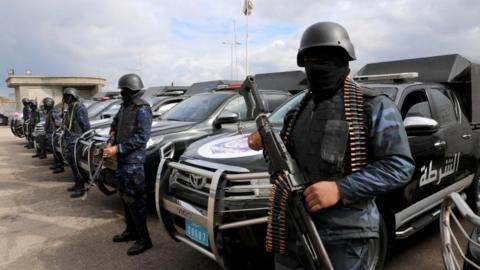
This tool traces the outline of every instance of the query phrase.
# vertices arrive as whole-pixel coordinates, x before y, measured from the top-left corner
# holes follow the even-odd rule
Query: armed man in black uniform
[[[29,120],[31,116],[31,109],[29,105],[30,100],[28,98],[24,98],[22,99],[23,109],[23,117],[22,115],[24,126],[23,124],[24,130],[24,134],[26,137],[27,135],[27,130],[25,130],[26,124],[25,124],[27,120]],[[28,136],[27,139],[27,144],[24,145],[24,147],[29,147],[28,138]]]
[[[27,148],[32,148],[34,147],[34,143],[33,132],[35,128],[35,127],[39,122],[43,121],[43,113],[42,111],[38,109],[38,105],[36,100],[32,99],[30,102],[31,113],[29,125],[29,132],[28,136],[29,142],[29,146],[31,146]],[[31,157],[38,157],[40,156],[38,152],[36,154]]]
[[[144,87],[142,80],[137,74],[126,74],[119,79],[118,86],[121,90],[121,94],[123,101],[121,108],[114,118],[110,132],[111,139],[104,150],[104,158],[117,156],[118,166],[116,174],[118,182],[118,191],[124,207],[125,215],[126,229],[120,234],[113,237],[113,242],[123,242],[131,240],[135,240],[133,246],[128,249],[127,255],[137,255],[152,247],[152,243],[149,234],[146,221],[146,199],[144,167],[146,156],[146,144],[150,137],[150,133],[152,122],[152,112],[149,103],[142,99],[140,90]]]
[[[40,158],[45,158],[48,150],[50,152],[53,148],[52,141],[53,134],[57,128],[61,126],[61,116],[59,112],[54,109],[55,102],[52,97],[47,97],[42,100],[43,104],[45,113],[45,127],[44,125],[45,134],[42,136],[37,136],[36,140],[39,147]],[[54,156],[54,165],[50,167],[50,169],[59,171],[57,172],[63,171],[63,163]]]
[[[340,24],[329,22],[315,23],[304,31],[297,57],[297,64],[305,69],[309,87],[309,91],[297,107],[286,115],[281,135],[289,152],[296,161],[304,176],[311,184],[304,192],[305,201],[330,259],[335,269],[369,269],[379,263],[377,254],[372,254],[379,242],[380,213],[374,201],[375,196],[391,191],[407,183],[413,174],[414,165],[402,119],[394,103],[385,96],[373,90],[361,88],[349,78],[349,62],[356,59],[354,48],[345,29]],[[290,218],[287,214],[286,252],[281,255],[277,254],[275,260],[276,270],[307,268],[304,250],[289,224]],[[252,149],[260,150],[264,147],[259,133],[253,133],[249,138],[249,144]]]
[[[64,137],[66,144],[66,153],[69,166],[71,167],[74,178],[75,184],[71,187],[67,189],[71,193],[70,197],[75,198],[83,196],[85,192],[85,183],[77,168],[74,155],[76,140],[84,133],[90,129],[90,124],[86,107],[79,101],[79,94],[77,89],[69,87],[64,90],[63,97],[63,101],[69,106],[63,122]]]
[[[55,119],[58,124],[60,118],[58,113],[54,111],[53,106],[54,108],[54,101],[51,97],[47,97],[42,100],[43,106],[43,110],[45,117],[45,127],[44,125],[45,134],[38,134],[35,138],[36,143],[38,148],[37,153],[40,160],[46,158],[47,150],[50,149],[51,136],[56,128],[55,123]],[[48,139],[50,135],[50,140]]]

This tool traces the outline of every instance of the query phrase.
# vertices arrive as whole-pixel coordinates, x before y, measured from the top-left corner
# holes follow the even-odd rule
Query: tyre
[[[374,270],[379,270],[383,268],[386,258],[388,246],[388,229],[386,224],[382,215],[380,215],[380,223],[379,238],[373,239],[370,241],[369,248],[369,256],[368,261],[369,269]]]
[[[480,206],[480,164],[477,164],[477,166],[473,181],[467,189],[466,192],[467,196],[467,200],[466,200],[469,206],[475,214],[479,214]]]

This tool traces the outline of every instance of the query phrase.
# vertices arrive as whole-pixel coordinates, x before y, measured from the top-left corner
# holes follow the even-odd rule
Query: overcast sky
[[[14,68],[16,74],[24,74],[27,69],[32,70],[33,75],[98,76],[106,78],[108,88],[116,88],[117,79],[125,73],[136,72],[142,76],[147,87],[169,84],[186,85],[196,81],[231,78],[231,46],[222,42],[232,42],[234,38],[234,20],[236,25],[237,41],[241,43],[237,48],[237,63],[239,79],[245,77],[245,46],[246,18],[242,12],[243,0],[63,0],[11,0],[1,1],[0,16],[0,74],[4,82],[9,68]],[[382,1],[364,0],[360,1],[322,0],[254,0],[253,14],[249,17],[249,74],[297,69],[296,53],[302,32],[311,24],[321,21],[335,21],[346,27],[354,44],[358,60],[351,63],[351,68],[356,71],[366,63],[397,59],[457,53],[480,62],[480,0],[394,0]],[[13,94],[3,82],[0,86],[0,95]]]

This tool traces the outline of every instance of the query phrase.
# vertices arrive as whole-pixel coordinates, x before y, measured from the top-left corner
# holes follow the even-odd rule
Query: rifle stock
[[[285,252],[286,247],[285,240],[285,212],[288,211],[293,227],[298,239],[302,242],[308,262],[309,269],[333,269],[332,265],[313,221],[306,207],[303,195],[303,191],[308,183],[299,170],[295,160],[291,157],[279,135],[271,126],[265,113],[261,97],[254,79],[251,75],[247,77],[239,90],[254,114],[257,128],[262,138],[264,145],[264,152],[270,163],[270,167],[276,179],[273,185],[270,201],[267,228],[267,237],[266,242],[267,250],[276,252],[281,254]]]

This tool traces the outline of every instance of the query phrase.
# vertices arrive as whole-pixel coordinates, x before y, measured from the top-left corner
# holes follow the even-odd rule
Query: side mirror
[[[111,117],[111,115],[106,113],[102,113],[100,118],[102,119],[106,119]]]
[[[412,116],[413,117],[409,117],[405,118],[404,123],[405,128],[408,135],[415,136],[420,135],[430,135],[438,131],[439,127],[439,123],[436,120],[424,117]]]
[[[224,124],[236,123],[239,119],[239,115],[237,113],[225,111],[221,113],[214,122],[213,124],[215,128],[221,128],[221,125]]]
[[[155,119],[157,119],[161,117],[162,113],[158,112],[153,112],[152,117]]]

